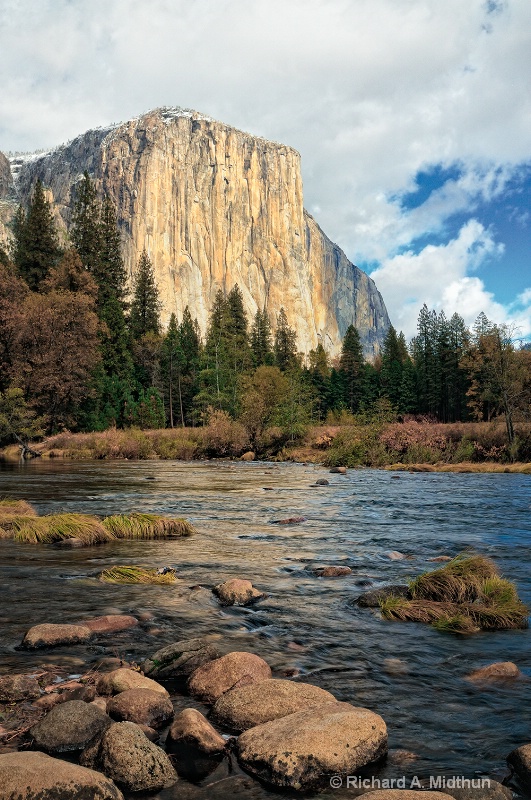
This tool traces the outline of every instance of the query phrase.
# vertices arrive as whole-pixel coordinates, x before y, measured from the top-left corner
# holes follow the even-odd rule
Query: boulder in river
[[[306,518],[302,516],[292,516],[294,517],[289,517],[281,519],[276,520],[272,520],[271,524],[286,525],[292,525],[301,523],[306,521]]]
[[[31,627],[25,635],[21,646],[26,649],[32,649],[52,647],[63,645],[72,645],[89,641],[93,634],[91,630],[86,626],[71,624],[57,624],[45,623]]]
[[[107,711],[110,717],[119,721],[130,721],[139,724],[143,724],[156,729],[162,727],[173,718],[174,713],[172,704],[168,696],[154,690],[141,688],[127,690],[113,697],[107,704]]]
[[[72,700],[53,707],[50,712],[30,729],[30,734],[35,748],[50,753],[58,753],[83,750],[91,740],[100,734],[112,724],[112,720],[97,707],[79,700]]]
[[[511,752],[507,758],[507,762],[513,775],[515,774],[524,789],[531,792],[531,743],[517,748]]]
[[[407,585],[397,584],[386,586],[366,592],[359,596],[356,601],[357,605],[364,608],[378,608],[381,601],[386,599],[390,596],[404,598],[406,599],[410,597],[409,589]]]
[[[387,730],[384,720],[372,711],[340,702],[334,702],[294,713],[247,730],[237,739],[237,753],[240,764],[247,771],[265,782],[281,788],[307,791],[328,784],[331,776],[353,774],[358,770],[383,756],[387,751]]]
[[[59,800],[63,798],[72,800],[123,800],[123,795],[113,782],[99,772],[59,759],[51,757],[40,752],[14,752],[0,755],[0,783],[2,800]]]
[[[99,678],[96,685],[97,691],[100,695],[115,695],[130,689],[150,689],[163,695],[168,696],[168,692],[165,688],[155,681],[143,675],[137,671],[125,668],[119,668],[109,673],[102,674]]]
[[[507,787],[491,779],[477,778],[471,779],[471,788],[457,788],[459,789],[447,788],[444,790],[449,796],[455,800],[512,800],[513,796],[513,792]],[[485,784],[488,779],[488,786]]]
[[[35,698],[40,697],[41,693],[40,687],[36,678],[25,674],[16,674],[14,675],[6,675],[0,676],[0,703],[12,703]]]
[[[100,770],[119,785],[123,789],[129,792],[150,791],[158,791],[174,784],[178,780],[176,772],[169,758],[161,748],[151,742],[137,725],[131,722],[120,722],[112,725],[104,732],[97,746],[91,748],[81,756],[82,763]]]
[[[349,566],[329,565],[325,566],[312,568],[311,571],[315,576],[320,577],[341,577],[346,576],[352,574],[352,570]]]
[[[314,485],[315,486],[327,486],[329,485],[329,481],[326,479],[322,478],[317,480],[316,481]]]
[[[252,451],[248,451],[242,455],[241,458],[242,461],[254,461],[256,457],[256,454]]]
[[[154,679],[175,680],[183,680],[187,678],[198,668],[211,661],[219,658],[222,654],[209,640],[201,638],[184,640],[173,643],[158,650],[148,659],[144,662],[143,667],[145,674]]]
[[[204,702],[212,704],[223,694],[233,688],[271,678],[271,670],[268,664],[257,655],[247,652],[232,652],[198,668],[191,676],[188,683],[188,689],[193,696]]]
[[[339,466],[337,467],[333,467],[328,471],[333,474],[346,474],[347,472],[347,468],[343,466]]]
[[[106,615],[81,621],[79,624],[85,626],[95,633],[103,634],[116,633],[134,627],[138,625],[138,621],[134,616],[128,615]]]
[[[180,712],[175,718],[170,728],[166,741],[166,751],[170,753],[178,752],[184,748],[189,748],[193,751],[212,756],[221,754],[225,751],[226,743],[222,736],[218,733],[206,718],[197,710],[190,707]]]
[[[503,682],[517,679],[523,677],[517,665],[512,662],[497,662],[475,670],[467,676],[467,680],[477,683],[488,683]]]
[[[241,606],[245,606],[250,605],[265,597],[265,594],[256,589],[249,580],[235,578],[227,581],[214,587],[213,592],[218,598],[222,606],[230,606],[234,605]]]
[[[248,729],[302,710],[333,702],[337,699],[329,692],[313,685],[280,679],[269,679],[228,691],[219,698],[213,708],[212,717],[216,722],[233,732],[240,733]]]

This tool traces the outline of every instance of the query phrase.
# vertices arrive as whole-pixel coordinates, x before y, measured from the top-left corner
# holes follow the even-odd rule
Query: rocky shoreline
[[[336,789],[334,797],[366,796],[369,800],[474,800],[497,800],[525,796],[531,789],[531,743],[507,755],[509,788],[491,780],[488,788],[477,788],[472,776],[463,784],[445,779],[442,790],[432,791],[428,781],[415,786],[416,792],[406,788],[386,788],[374,776],[388,755],[388,731],[383,717],[373,711],[336,699],[332,693],[311,684],[275,675],[265,660],[255,653],[231,649],[231,643],[203,637],[175,642],[151,653],[139,664],[129,664],[111,657],[101,659],[82,674],[70,675],[67,666],[43,666],[28,673],[0,675],[0,711],[10,722],[0,727],[0,797],[4,800],[117,800],[176,787],[166,798],[225,798],[240,790],[241,796],[267,797],[269,792],[313,793],[347,784],[348,776],[365,775],[358,788],[352,781],[346,794]],[[131,615],[110,614],[70,624],[45,623],[28,629],[20,647],[48,653],[52,648],[66,645],[73,649],[93,636],[106,637],[112,647],[112,635],[124,630],[133,635],[141,620]],[[214,588],[221,605],[249,605],[263,596],[249,581],[234,579]],[[487,686],[493,682],[523,679],[514,663],[492,664],[467,676],[472,683]],[[240,773],[209,784],[202,793],[198,785],[225,761],[238,766]]]

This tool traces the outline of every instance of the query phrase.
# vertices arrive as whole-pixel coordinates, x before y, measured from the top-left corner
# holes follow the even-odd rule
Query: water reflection
[[[425,626],[384,622],[376,611],[358,608],[353,601],[364,587],[404,581],[433,565],[427,559],[473,547],[494,558],[504,573],[517,581],[522,598],[531,605],[530,538],[531,477],[523,475],[401,474],[364,470],[329,476],[330,486],[311,486],[325,474],[320,467],[284,464],[137,462],[35,462],[0,469],[0,494],[30,500],[42,514],[65,510],[105,515],[132,510],[186,516],[200,531],[194,538],[172,542],[119,542],[85,550],[65,550],[0,541],[0,670],[22,670],[45,661],[58,662],[66,655],[91,661],[110,652],[133,661],[176,639],[215,633],[226,649],[250,649],[267,659],[277,674],[296,674],[333,692],[338,698],[374,709],[384,717],[390,730],[390,747],[414,754],[406,769],[417,774],[503,774],[506,753],[529,740],[529,682],[483,690],[463,680],[470,670],[496,660],[512,660],[531,678],[530,631],[484,633],[469,637],[444,636]],[[155,614],[137,630],[92,642],[89,647],[40,655],[15,650],[29,624],[50,621],[65,622],[113,611],[137,613],[148,610]],[[115,586],[98,583],[97,572],[114,563],[175,567],[180,580],[176,587]],[[251,609],[220,608],[208,589],[213,585],[236,575],[250,578],[269,598]],[[315,578],[306,567],[325,564],[348,565],[354,572],[346,578]],[[227,780],[229,764],[225,762],[206,779],[209,784]],[[270,525],[271,520],[304,515],[306,522],[294,526]],[[381,774],[404,774],[404,765],[389,759]],[[241,797],[272,796],[253,783]],[[399,551],[412,559],[390,560],[389,551]],[[236,783],[226,796],[238,793]]]

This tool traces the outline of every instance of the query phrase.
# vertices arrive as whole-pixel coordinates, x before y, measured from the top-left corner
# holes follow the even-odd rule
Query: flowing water
[[[70,663],[74,673],[106,654],[138,662],[170,641],[214,634],[223,649],[252,651],[267,659],[276,675],[295,674],[332,692],[337,698],[378,711],[388,723],[391,758],[378,769],[380,777],[484,774],[501,779],[508,751],[530,741],[531,631],[488,632],[466,637],[441,634],[424,625],[383,621],[378,611],[358,608],[354,601],[366,588],[404,581],[433,566],[427,559],[471,548],[493,558],[504,574],[517,582],[521,598],[531,606],[531,476],[508,474],[397,473],[369,470],[350,471],[348,475],[331,475],[313,465],[215,462],[36,462],[0,467],[0,494],[30,500],[40,513],[71,511],[100,515],[138,511],[187,517],[199,529],[196,536],[175,541],[136,542],[122,541],[88,549],[70,550],[0,541],[0,672],[24,671],[44,663]],[[154,616],[139,629],[68,649],[29,653],[15,649],[30,625],[45,622],[68,622],[111,612],[136,613],[149,610]],[[197,788],[189,785],[160,793],[159,798],[278,797],[241,777],[238,767],[226,762]],[[109,565],[131,563],[152,567],[173,566],[180,578],[177,587],[105,585],[97,581],[97,573]],[[236,575],[248,578],[269,597],[252,608],[220,608],[208,588]],[[470,671],[493,661],[515,661],[528,679],[485,689],[464,680]],[[352,575],[333,579],[315,578],[307,567],[328,564],[349,565]],[[301,515],[307,520],[298,526],[272,525],[272,520]],[[326,797],[353,797],[355,792],[327,791]],[[412,558],[393,561],[390,551],[398,551]],[[330,486],[311,485],[326,474]],[[177,697],[176,708],[190,703]]]

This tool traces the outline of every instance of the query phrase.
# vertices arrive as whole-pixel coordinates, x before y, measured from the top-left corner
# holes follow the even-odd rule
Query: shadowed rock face
[[[257,138],[194,112],[172,109],[159,109],[113,128],[87,132],[67,145],[21,164],[16,180],[20,200],[26,201],[38,176],[51,189],[58,213],[68,226],[76,184],[86,169],[116,203],[126,262],[133,270],[144,246],[153,262],[163,305],[163,322],[175,311],[179,320],[187,304],[205,332],[209,311],[218,288],[228,291],[237,283],[241,289],[247,313],[252,318],[258,308],[266,308],[272,322],[283,305],[291,325],[297,332],[299,349],[306,352],[320,342],[333,354],[339,351],[341,339],[350,323],[358,328],[367,356],[376,354],[389,324],[385,305],[372,280],[348,260],[343,252],[326,237],[312,217],[304,210],[299,154],[292,148]]]

